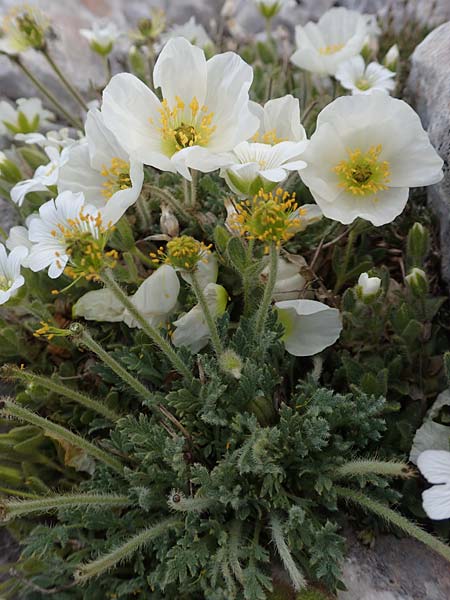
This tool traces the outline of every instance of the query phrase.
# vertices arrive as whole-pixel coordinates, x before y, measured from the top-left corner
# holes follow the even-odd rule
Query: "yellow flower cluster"
[[[150,257],[157,262],[163,262],[177,268],[187,271],[195,271],[199,262],[206,262],[206,255],[210,252],[211,245],[206,245],[190,236],[184,235],[174,238],[166,244],[166,250],[160,247],[156,253],[150,253]]]

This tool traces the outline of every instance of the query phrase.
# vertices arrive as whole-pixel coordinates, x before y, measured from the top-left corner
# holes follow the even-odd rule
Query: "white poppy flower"
[[[300,293],[305,287],[306,281],[299,271],[299,266],[293,262],[287,260],[280,256],[278,259],[278,264],[276,281],[272,299],[276,301],[293,300],[299,298]],[[269,275],[269,267],[267,266],[261,273],[261,279],[264,284],[266,283]]]
[[[387,93],[395,88],[395,73],[376,62],[371,62],[366,67],[363,57],[359,55],[340,65],[336,72],[336,78],[346,90],[351,90],[352,94],[370,94],[375,90]]]
[[[60,169],[57,186],[59,191],[83,192],[86,202],[102,209],[104,220],[116,222],[132,204],[136,202],[141,192],[144,178],[143,165],[129,157],[110,130],[105,127],[101,112],[95,109],[89,111],[86,121],[86,140],[69,148],[67,161]]]
[[[8,101],[0,101],[0,135],[13,134],[28,134],[50,125],[55,118],[55,114],[42,107],[42,101],[38,98],[19,98],[16,102],[16,107],[12,106]]]
[[[0,29],[0,51],[10,55],[17,55],[31,48],[42,49],[45,45],[45,36],[50,26],[50,23],[43,13],[35,6],[27,4],[13,6],[7,14],[3,17]]]
[[[18,289],[25,284],[24,278],[21,274],[21,267],[23,263],[23,259],[27,256],[28,252],[27,248],[23,247],[14,248],[7,256],[6,250],[4,245],[0,243],[0,305],[6,303],[10,298],[16,294]]]
[[[275,306],[278,313],[278,318],[284,328],[285,332],[282,339],[287,351],[294,356],[311,356],[320,352],[330,345],[334,344],[339,337],[342,330],[342,325],[339,310],[331,308],[320,302],[309,300],[285,300],[287,301],[276,302]]]
[[[308,165],[300,174],[326,217],[348,225],[359,217],[365,219],[378,226],[391,222],[403,211],[407,201],[410,187],[418,187],[434,184],[442,179],[442,160],[431,145],[427,133],[423,130],[419,117],[407,103],[383,93],[375,92],[368,96],[347,96],[336,99],[322,110],[317,121],[317,127],[303,156]]]
[[[250,101],[250,109],[258,118],[260,122],[259,130],[254,134],[250,141],[255,142],[259,142],[273,145],[285,141],[298,142],[306,140],[306,133],[301,123],[300,106],[299,100],[289,94],[282,97],[270,100],[262,107],[257,102]]]
[[[229,153],[237,144],[253,135],[258,127],[258,119],[250,112],[248,92],[253,76],[253,71],[237,54],[230,52],[217,55],[207,61],[203,51],[183,38],[175,38],[168,42],[157,59],[153,75],[154,85],[161,88],[163,99],[162,103],[145,84],[133,75],[125,73],[114,76],[103,92],[102,112],[106,126],[114,133],[130,156],[136,160],[164,171],[178,172],[190,181],[190,168],[203,172],[209,172],[230,163]]]
[[[26,195],[31,192],[49,191],[49,186],[53,186],[57,184],[59,176],[60,169],[68,159],[69,155],[69,148],[63,148],[61,151],[53,146],[48,146],[43,149],[50,160],[47,164],[39,166],[36,170],[32,179],[22,181],[16,184],[10,191],[12,201],[21,206],[23,203]]]
[[[296,66],[315,73],[334,75],[337,69],[341,63],[360,53],[368,33],[367,20],[362,14],[342,7],[331,9],[324,13],[317,23],[310,22],[303,26],[296,26],[296,41],[297,49],[290,59]]]
[[[48,276],[53,279],[59,277],[68,265],[81,276],[88,277],[97,274],[90,271],[91,266],[99,267],[103,260],[103,252],[112,223],[103,221],[102,214],[96,207],[86,204],[82,193],[73,193],[68,190],[59,194],[56,199],[48,201],[39,208],[39,217],[32,220],[29,226],[29,239],[33,243],[28,260],[29,267],[35,272],[43,270],[48,267]]]
[[[196,22],[195,16],[192,16],[187,22],[181,25],[175,24],[166,32],[161,35],[161,47],[171,39],[178,37],[186,38],[190,43],[203,49],[214,46],[213,42],[210,38],[202,25]]]
[[[381,279],[378,277],[370,277],[368,273],[364,272],[359,276],[357,288],[358,295],[364,300],[369,300],[376,297],[380,289],[381,283]]]
[[[198,352],[207,345],[210,338],[210,333],[203,311],[198,303],[188,312],[173,323],[176,328],[172,335],[172,342],[175,347],[187,346],[194,354]],[[228,295],[225,289],[221,286],[214,283],[209,283],[204,290],[204,293],[206,301],[213,317],[221,316],[225,311],[228,299]]]
[[[15,134],[14,139],[29,145],[37,145],[43,148],[49,146],[57,148],[64,148],[73,145],[81,140],[76,140],[70,137],[70,132],[68,128],[61,128],[63,129],[50,131],[45,134],[39,133],[40,132],[24,133]]]
[[[76,302],[72,309],[73,318],[77,318],[81,317],[87,320],[95,321],[116,322],[120,322],[124,320],[125,309],[121,302],[116,297],[108,288],[98,289],[86,293]]]
[[[439,520],[450,518],[450,452],[442,450],[426,450],[420,454],[417,461],[417,465],[424,477],[431,483],[435,485],[423,492],[422,497],[424,510],[430,519]]]
[[[104,24],[94,23],[91,29],[80,29],[80,34],[89,42],[91,49],[101,55],[106,56],[112,51],[114,44],[120,36],[121,34],[115,23],[110,23]]]

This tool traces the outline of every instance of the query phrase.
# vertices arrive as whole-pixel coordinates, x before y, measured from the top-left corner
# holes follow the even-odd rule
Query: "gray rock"
[[[11,205],[5,200],[0,197],[0,228],[7,232],[8,232],[10,228],[18,223],[18,217],[17,213]]]
[[[431,141],[444,161],[444,178],[441,183],[431,187],[428,192],[430,205],[439,219],[440,227],[442,262],[442,276],[446,283],[450,285],[450,131],[450,67],[449,63],[450,51],[450,22],[442,25],[429,34],[425,39],[416,49],[412,57],[412,67],[408,83],[408,93],[413,104],[421,117],[424,127],[428,130]]]

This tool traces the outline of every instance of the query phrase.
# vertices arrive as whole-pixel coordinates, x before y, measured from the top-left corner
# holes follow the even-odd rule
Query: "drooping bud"
[[[424,297],[428,293],[429,289],[429,285],[426,273],[420,268],[414,267],[406,277],[406,281],[411,290],[416,297]]]
[[[161,213],[160,222],[161,232],[170,236],[171,237],[175,237],[179,235],[179,223],[175,215],[167,205],[163,204],[161,206]]]
[[[368,273],[364,272],[359,276],[358,283],[356,287],[356,292],[357,296],[360,300],[366,304],[370,304],[379,296],[381,283],[381,279],[378,277],[370,277]]]

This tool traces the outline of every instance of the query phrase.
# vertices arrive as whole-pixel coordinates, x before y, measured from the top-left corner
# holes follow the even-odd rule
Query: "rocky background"
[[[407,86],[407,96],[419,113],[434,145],[444,160],[445,178],[441,183],[429,189],[429,202],[439,219],[441,229],[443,278],[450,285],[450,0],[297,0],[297,6],[281,13],[277,22],[291,33],[294,25],[316,19],[331,6],[340,5],[384,16],[389,6],[394,8],[395,19],[400,27],[406,11],[411,11],[424,23],[436,28],[417,48],[412,57],[412,67]],[[251,0],[34,0],[52,21],[58,37],[52,44],[54,54],[64,71],[80,90],[87,92],[93,85],[101,86],[104,81],[104,67],[90,51],[86,42],[79,34],[79,28],[89,28],[93,20],[111,20],[124,30],[130,29],[139,18],[149,16],[150,7],[164,8],[170,22],[183,23],[193,15],[211,32],[218,31],[222,25],[224,12],[233,15],[229,22],[236,36],[258,35],[264,26]],[[450,600],[450,567],[447,563],[415,541],[380,535],[372,550],[364,546],[349,532],[348,540],[349,554],[344,567],[344,577],[348,590],[339,594],[339,600]],[[14,98],[37,95],[34,87],[18,73],[6,57],[0,57],[0,98]],[[46,65],[36,53],[31,53],[26,57],[28,66],[67,104],[71,104]],[[16,549],[10,537],[4,534],[0,539],[0,563],[6,563],[13,559]],[[7,204],[0,199],[0,227],[7,230],[14,221],[14,213]],[[0,0],[0,15],[16,2],[12,0]],[[113,65],[114,71],[121,71],[119,46]]]

